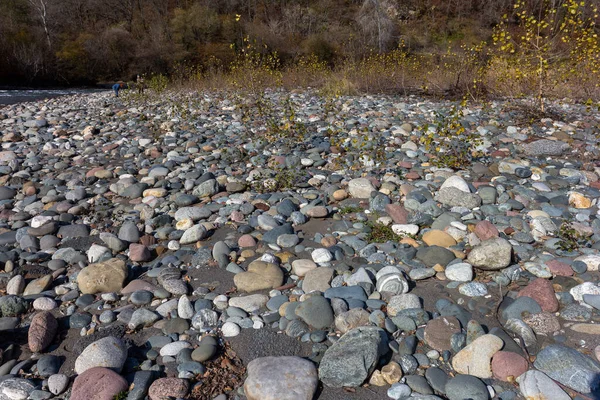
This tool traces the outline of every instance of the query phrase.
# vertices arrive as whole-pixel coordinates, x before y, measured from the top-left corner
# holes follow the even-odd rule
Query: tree
[[[48,49],[52,49],[52,42],[50,34],[49,21],[48,12],[49,0],[28,0],[28,2],[31,6],[36,14],[41,23],[44,30],[45,35],[47,43]]]
[[[378,51],[381,53],[385,51],[392,37],[394,26],[392,18],[396,11],[392,3],[388,0],[364,0],[358,14],[357,20],[364,33],[370,38],[376,40]]]
[[[498,51],[497,58],[508,68],[507,78],[531,87],[541,111],[545,111],[545,100],[549,93],[557,86],[575,77],[579,72],[586,71],[577,77],[589,80],[590,75],[596,78],[591,80],[597,85],[597,77],[600,72],[600,43],[595,28],[595,21],[598,17],[598,9],[593,5],[587,11],[585,1],[569,0],[541,0],[534,9],[524,0],[517,0],[514,5],[514,16],[504,15],[502,22],[494,30],[493,39]],[[513,17],[516,21],[516,29],[509,29]]]

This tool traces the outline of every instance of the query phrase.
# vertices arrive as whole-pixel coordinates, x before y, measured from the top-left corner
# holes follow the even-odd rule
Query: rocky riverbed
[[[161,400],[170,398],[275,400],[316,399],[600,399],[600,275],[600,222],[597,203],[600,196],[599,114],[577,105],[556,104],[545,118],[506,101],[466,107],[460,114],[460,124],[479,139],[475,162],[463,171],[437,167],[419,139],[426,133],[435,137],[435,113],[448,113],[452,104],[410,97],[344,97],[325,100],[310,92],[266,93],[273,115],[287,116],[282,125],[223,94],[168,94],[141,100],[115,99],[105,92],[7,106],[0,111],[0,400],[48,399]]]

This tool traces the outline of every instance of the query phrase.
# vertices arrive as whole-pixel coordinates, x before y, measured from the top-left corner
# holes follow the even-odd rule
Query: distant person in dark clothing
[[[143,76],[137,75],[137,79],[136,84],[138,90],[138,94],[142,94],[144,93],[145,85],[145,81]]]
[[[120,89],[124,87],[124,84],[121,82],[120,82],[113,85],[112,88],[115,94],[115,97],[118,97]]]

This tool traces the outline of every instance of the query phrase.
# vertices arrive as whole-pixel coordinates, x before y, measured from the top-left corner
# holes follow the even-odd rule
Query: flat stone
[[[452,349],[451,342],[451,338],[453,334],[461,332],[461,325],[457,318],[452,316],[445,316],[430,320],[425,328],[424,335],[425,343],[432,348],[440,352]]]
[[[173,378],[159,378],[152,383],[148,391],[148,397],[152,400],[168,400],[174,398],[184,398],[187,394],[189,390],[189,383],[187,379]]]
[[[302,284],[302,289],[307,293],[314,291],[324,292],[331,287],[330,283],[333,277],[334,271],[332,268],[326,267],[320,267],[315,269],[309,270],[304,277]]]
[[[479,245],[474,247],[469,254],[467,258],[470,264],[480,269],[491,271],[505,268],[510,264],[512,255],[512,247],[509,242],[502,238],[497,238],[484,241]]]
[[[287,356],[289,357],[266,357],[254,359],[248,364],[247,371],[248,375],[244,383],[244,390],[245,394],[249,400],[312,400],[315,394],[318,384],[317,370],[313,363],[307,360],[297,357]]]
[[[492,357],[491,367],[494,378],[506,382],[510,382],[523,374],[529,369],[529,365],[526,359],[520,355],[509,351],[499,351]]]
[[[258,260],[254,260],[248,267],[247,272],[238,273],[234,277],[234,282],[239,291],[250,292],[267,289],[273,289],[282,285],[284,277],[283,272],[278,265]]]
[[[313,296],[303,301],[296,307],[295,314],[310,326],[316,329],[324,329],[330,327],[334,321],[334,316],[333,311],[327,299],[321,296]]]
[[[119,292],[122,288],[128,273],[127,267],[124,261],[116,258],[114,258],[107,261],[90,265],[81,270],[78,275],[77,280],[80,291],[85,294],[89,294],[113,292]]]
[[[445,392],[449,400],[463,400],[467,399],[472,400],[488,400],[490,395],[486,385],[481,380],[474,376],[464,374],[466,375],[459,375],[447,381],[445,388]]]
[[[463,374],[469,374],[484,379],[492,378],[491,362],[492,358],[504,345],[503,341],[497,336],[491,334],[487,334],[479,337],[472,342],[455,355],[452,360],[452,366],[456,372]]]
[[[519,292],[518,297],[525,296],[533,298],[541,307],[542,310],[546,312],[554,312],[558,311],[559,305],[558,301],[555,295],[554,289],[551,282],[542,278],[537,278],[531,282]]]
[[[519,383],[519,389],[522,395],[527,399],[571,400],[571,398],[559,385],[542,372],[534,370],[529,370],[517,378],[517,382]]]
[[[600,371],[600,364],[592,359],[580,353],[574,349],[559,345],[554,344],[546,347],[539,352],[534,363],[536,368],[558,382],[574,390],[584,393],[589,393],[598,389],[600,382],[598,378]]]
[[[332,346],[327,349],[319,365],[319,379],[326,385],[330,387],[358,387],[368,378],[375,368],[380,357],[388,351],[387,335],[383,330],[373,327],[358,327],[345,334],[337,341]]]
[[[71,392],[70,400],[112,400],[120,393],[128,389],[128,385],[126,380],[118,374],[110,369],[99,367],[95,367],[86,370],[78,375],[74,380]]]
[[[127,348],[121,340],[112,336],[107,336],[92,343],[86,347],[80,355],[76,359],[74,368],[77,374],[81,374],[86,371],[92,368],[99,367],[108,368],[118,372],[122,369],[127,357]]]

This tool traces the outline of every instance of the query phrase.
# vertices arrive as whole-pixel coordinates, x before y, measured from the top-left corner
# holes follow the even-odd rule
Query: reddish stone
[[[408,217],[408,212],[402,205],[398,204],[387,204],[385,207],[386,211],[388,214],[396,224],[406,224]]]
[[[506,216],[510,216],[511,217],[520,215],[518,211],[513,211],[511,210],[506,212]]]
[[[476,224],[474,232],[481,240],[486,240],[494,238],[499,236],[499,233],[496,227],[490,222],[486,220],[482,220]]]
[[[420,179],[420,175],[416,172],[410,172],[406,174],[405,173],[405,178],[408,179],[413,180]]]
[[[508,152],[499,150],[497,150],[493,152],[492,151],[491,156],[494,157],[498,158],[505,157],[508,155]]]
[[[242,212],[235,210],[237,211],[233,211],[230,215],[230,219],[235,222],[241,222],[244,220],[244,216]]]
[[[572,276],[574,272],[570,266],[557,260],[550,260],[545,263],[545,265],[549,268],[553,275],[558,276]]]
[[[279,165],[285,165],[286,159],[286,157],[284,156],[274,156],[273,159],[274,162]]]
[[[238,240],[238,244],[240,248],[243,248],[252,247],[256,246],[256,242],[255,238],[250,235],[245,235],[241,236]]]
[[[368,176],[367,179],[372,183],[375,188],[379,188],[381,185],[380,181],[376,178],[373,176]]]
[[[94,168],[93,168],[86,173],[86,177],[93,177],[97,171],[103,170],[103,168],[101,167],[96,167]]]
[[[600,181],[596,181],[594,182],[590,182],[589,185],[590,186],[596,189],[600,189]]]
[[[514,233],[515,231],[515,229],[511,227],[508,227],[504,229],[504,233],[507,235],[510,235]]]
[[[171,398],[181,398],[185,397],[189,389],[189,384],[187,380],[176,378],[161,378],[154,381],[150,387],[148,393],[149,398],[152,400],[168,400]]]
[[[517,378],[528,370],[528,363],[526,359],[519,354],[507,351],[499,351],[493,356],[491,364],[492,371],[494,378],[503,381],[508,382],[510,376]]]
[[[42,311],[34,316],[31,322],[28,333],[28,343],[29,347],[32,352],[40,352],[42,351],[51,344],[58,330],[58,323],[55,317],[50,313],[46,311]]]
[[[541,307],[543,311],[550,312],[554,312],[558,311],[559,305],[557,298],[556,298],[554,289],[551,282],[542,278],[537,278],[519,292],[518,297],[525,296],[533,298]]]
[[[137,279],[132,281],[120,291],[123,294],[129,294],[139,290],[144,290],[152,292],[156,291],[156,287],[150,283],[139,279]]]
[[[262,211],[268,211],[270,210],[270,206],[268,204],[260,202],[256,202],[258,203],[254,204],[255,208]]]
[[[152,246],[156,244],[156,239],[154,236],[146,234],[147,235],[143,235],[140,239],[140,243],[148,247]]]
[[[414,166],[413,165],[411,162],[405,161],[401,161],[403,162],[398,163],[398,166],[402,168],[409,169],[410,169]]]
[[[152,257],[151,253],[147,247],[141,244],[131,243],[129,247],[129,259],[135,262],[140,262],[149,261]]]
[[[116,395],[128,389],[127,381],[117,373],[107,368],[99,367],[95,367],[87,370],[77,377],[74,382],[72,388],[72,392],[70,400],[113,400]]]

